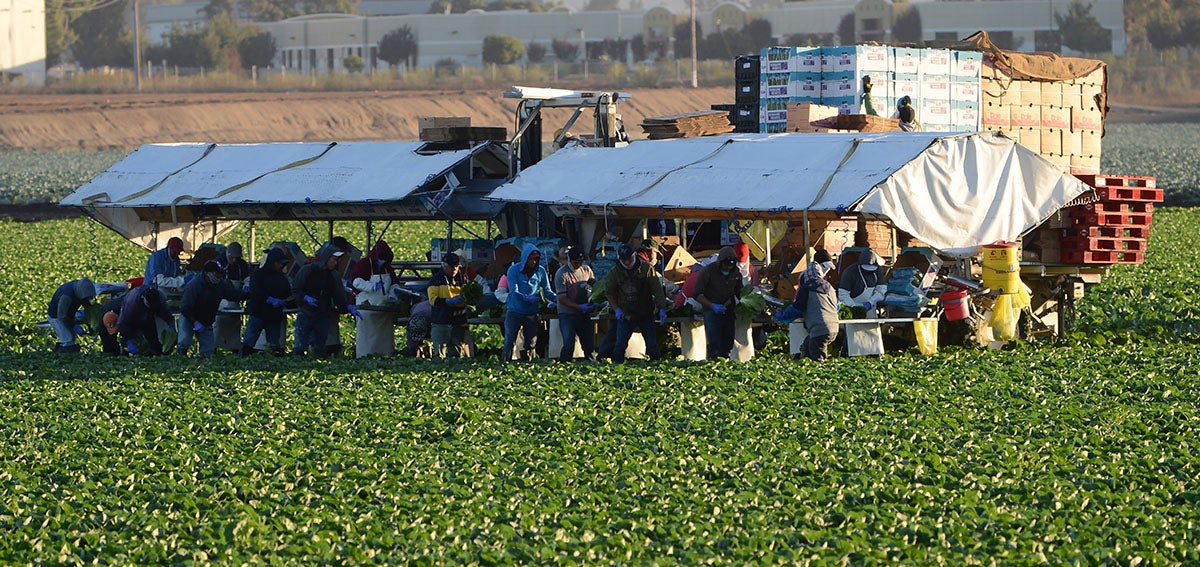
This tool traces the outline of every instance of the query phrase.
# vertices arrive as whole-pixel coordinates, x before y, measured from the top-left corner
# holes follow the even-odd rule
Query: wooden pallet
[[[1122,213],[1084,212],[1072,212],[1072,221],[1075,226],[1099,226],[1118,225],[1149,226],[1151,219],[1151,214],[1147,213],[1134,213],[1136,214]]]
[[[1091,238],[1127,238],[1146,239],[1149,235],[1149,226],[1078,226],[1076,227],[1060,229],[1060,234],[1063,239],[1076,237]]]
[[[1084,204],[1079,207],[1080,210],[1088,212],[1117,213],[1152,213],[1154,208],[1154,203],[1150,201],[1103,200],[1098,202]]]
[[[1063,250],[1061,254],[1061,262],[1065,264],[1141,264],[1144,260],[1144,251],[1113,251]]]
[[[1095,237],[1068,237],[1062,239],[1061,246],[1064,251],[1070,250],[1079,251],[1145,251],[1148,242],[1144,239]]]
[[[1161,202],[1163,199],[1163,190],[1155,188],[1101,187],[1103,188],[1095,188],[1095,192],[1098,198],[1102,201],[1122,201],[1131,202],[1135,201],[1146,202]]]
[[[1095,188],[1116,188],[1123,187],[1156,188],[1156,178],[1151,176],[1122,176],[1091,174],[1079,174],[1075,176],[1085,183]]]

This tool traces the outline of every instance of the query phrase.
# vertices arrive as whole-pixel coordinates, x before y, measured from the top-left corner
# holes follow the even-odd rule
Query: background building
[[[0,0],[0,82],[38,86],[45,85],[46,65],[45,7],[44,0]]]

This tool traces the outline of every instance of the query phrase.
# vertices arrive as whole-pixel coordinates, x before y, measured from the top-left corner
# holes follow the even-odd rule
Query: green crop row
[[[148,359],[52,355],[50,331],[34,327],[57,283],[85,275],[104,282],[140,273],[146,252],[85,220],[0,224],[0,240],[11,243],[0,271],[0,487],[0,563],[231,563],[579,564],[646,563],[807,564],[1200,564],[1200,450],[1200,329],[1190,250],[1200,226],[1200,209],[1158,209],[1144,266],[1118,266],[1080,302],[1078,331],[1067,339],[1023,344],[1001,351],[947,348],[935,356],[898,355],[799,363],[774,350],[747,364],[720,362],[611,365],[501,364],[490,360],[439,363],[408,359],[179,358]],[[399,257],[413,257],[438,223],[393,228]],[[263,224],[259,240],[307,238],[297,225]]]
[[[22,152],[0,152],[0,204],[20,204],[57,202],[125,156],[126,152],[115,150],[88,152],[48,152],[44,151]]]

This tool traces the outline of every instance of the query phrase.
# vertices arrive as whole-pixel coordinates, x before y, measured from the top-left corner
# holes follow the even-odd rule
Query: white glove
[[[497,288],[495,291],[495,296],[500,302],[505,302],[509,294],[509,290],[505,288]]]
[[[160,288],[179,288],[184,286],[184,277],[180,276],[176,277],[169,277],[159,273],[155,278],[154,284]]]

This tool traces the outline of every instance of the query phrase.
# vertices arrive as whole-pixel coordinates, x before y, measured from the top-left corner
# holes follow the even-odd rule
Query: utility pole
[[[698,88],[697,40],[696,5],[696,0],[691,0],[690,5],[691,60],[691,88]]]
[[[140,52],[140,36],[139,13],[139,4],[138,0],[132,0],[133,22],[133,32],[132,36],[133,46],[133,67],[135,83],[135,91],[141,93],[140,74],[140,65],[141,61]]]

